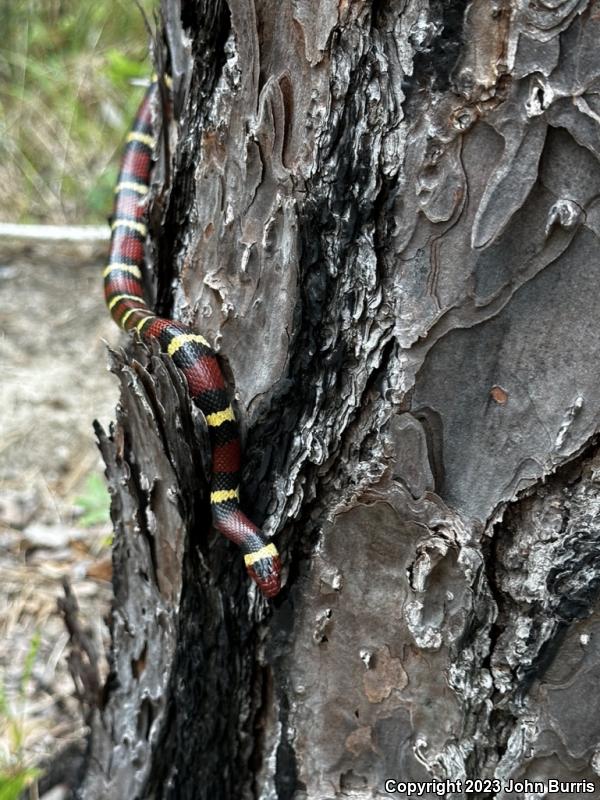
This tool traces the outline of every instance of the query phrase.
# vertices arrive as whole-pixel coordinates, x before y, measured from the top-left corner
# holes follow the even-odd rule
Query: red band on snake
[[[146,303],[141,283],[146,233],[146,198],[149,189],[154,143],[152,107],[157,86],[154,82],[148,90],[138,110],[132,129],[127,138],[116,189],[109,262],[104,272],[105,299],[113,319],[127,331],[137,330],[144,340],[156,340],[185,376],[192,400],[202,411],[208,424],[212,453],[212,473],[210,489],[210,500],[214,527],[241,548],[248,573],[266,597],[273,597],[280,589],[281,562],[277,550],[241,510],[239,500],[241,452],[238,428],[228,391],[215,352],[203,337],[179,322],[157,317]]]

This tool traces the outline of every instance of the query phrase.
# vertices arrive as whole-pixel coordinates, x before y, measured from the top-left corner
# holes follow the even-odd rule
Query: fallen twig
[[[0,223],[0,238],[24,240],[32,242],[56,241],[86,243],[103,242],[109,240],[110,232],[108,225],[89,225],[71,226],[24,224]]]

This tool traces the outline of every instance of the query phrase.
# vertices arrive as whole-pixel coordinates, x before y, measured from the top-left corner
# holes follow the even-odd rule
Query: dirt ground
[[[0,766],[3,770],[36,764],[48,758],[67,743],[82,738],[85,732],[67,665],[68,637],[56,601],[63,594],[61,579],[66,576],[71,583],[82,611],[82,619],[102,653],[108,642],[106,622],[110,600],[110,522],[83,526],[81,505],[77,501],[91,475],[102,476],[103,466],[95,445],[91,421],[97,417],[106,428],[117,400],[116,380],[107,372],[104,339],[114,345],[124,340],[104,308],[101,286],[102,249],[45,246],[24,252],[22,245],[0,245]]]

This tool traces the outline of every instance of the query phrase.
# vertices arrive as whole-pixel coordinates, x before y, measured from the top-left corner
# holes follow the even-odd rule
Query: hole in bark
[[[147,650],[147,646],[144,646],[142,653],[138,659],[131,659],[131,668],[133,676],[138,679],[145,669],[146,664]]]
[[[283,75],[279,80],[279,84],[282,95],[284,107],[284,128],[283,135],[282,158],[283,165],[288,168],[293,160],[293,153],[290,152],[290,143],[292,126],[293,104],[293,89],[291,81],[287,75]]]
[[[347,790],[358,790],[367,788],[368,782],[365,776],[354,773],[352,769],[347,772],[342,774],[340,778],[340,787],[342,791]]]
[[[157,623],[160,629],[164,631],[170,630],[168,617],[162,612],[158,612],[156,618]]]
[[[542,110],[544,107],[544,101],[545,97],[544,90],[542,86],[541,85],[538,89],[537,94],[539,105]]]
[[[137,727],[138,735],[144,739],[148,739],[151,727],[154,717],[153,707],[151,702],[148,698],[144,698],[140,707],[137,718]]]

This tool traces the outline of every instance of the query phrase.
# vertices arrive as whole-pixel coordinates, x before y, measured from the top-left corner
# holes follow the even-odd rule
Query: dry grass
[[[108,540],[111,528],[107,518],[92,527],[83,527],[79,495],[89,491],[89,474],[100,475],[102,468],[93,437],[92,420],[97,416],[105,425],[113,415],[117,387],[105,367],[104,338],[116,344],[121,336],[105,311],[101,290],[101,258],[89,265],[90,253],[77,255],[53,247],[28,256],[26,260],[0,251],[0,288],[4,301],[0,315],[0,367],[4,375],[0,387],[0,631],[0,777],[40,762],[85,733],[66,662],[67,634],[56,601],[62,595],[61,578],[69,578],[82,609],[82,619],[96,641],[98,652],[105,652],[108,642],[106,623],[111,595]],[[40,635],[29,678],[24,682],[31,643]]]
[[[107,566],[109,523],[103,522],[85,528],[77,502],[90,474],[102,474],[90,423],[97,416],[106,424],[113,414],[117,389],[105,369],[103,338],[117,342],[118,333],[103,307],[100,276],[102,255],[93,270],[94,253],[53,247],[22,254],[0,249],[0,368],[3,374],[0,383],[0,793],[4,799],[19,796],[14,786],[7,794],[6,780],[83,736],[82,722],[66,660],[68,636],[56,608],[63,576],[70,580],[81,607],[83,622],[103,653],[107,643],[106,617],[111,595]],[[137,4],[123,0],[0,0],[0,29],[3,37],[0,59],[0,222],[102,223],[110,212],[119,151],[142,93],[135,80],[150,75],[147,33]],[[141,0],[149,13],[155,0]]]

